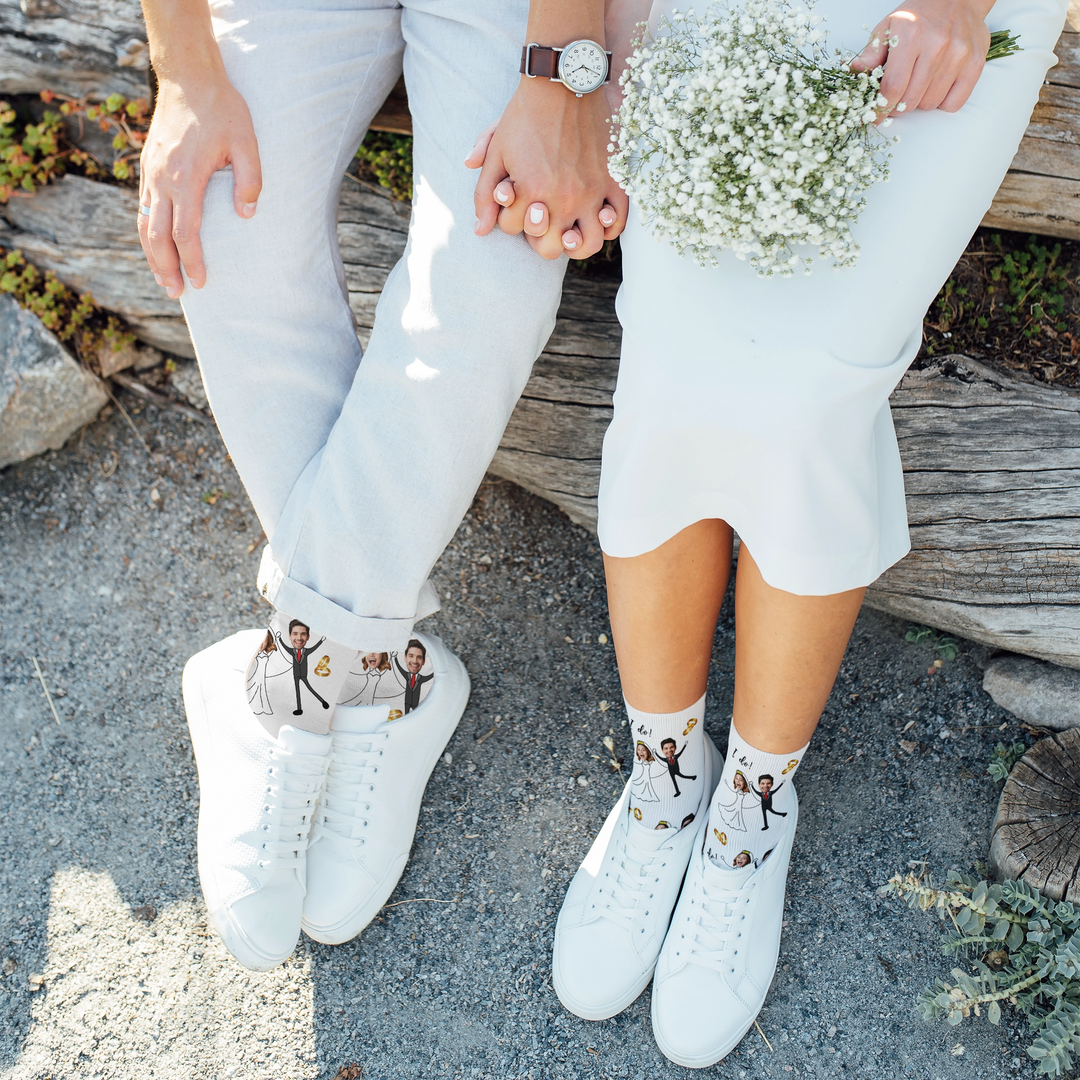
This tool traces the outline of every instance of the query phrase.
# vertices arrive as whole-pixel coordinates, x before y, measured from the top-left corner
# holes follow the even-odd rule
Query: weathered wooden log
[[[163,350],[190,357],[194,354],[179,302],[170,299],[155,282],[144,257],[137,233],[138,196],[134,190],[70,175],[44,187],[28,198],[13,198],[0,209],[0,245],[21,250],[27,259],[43,269],[53,270],[62,281],[78,291],[90,291],[99,305],[126,318],[141,339]]]
[[[1046,234],[1071,239],[1080,239],[1080,0],[1071,0],[1066,24],[1055,50],[1059,63],[1049,71],[1030,123],[1009,171],[983,223],[990,227]]]
[[[989,644],[1080,668],[1080,395],[1021,382],[962,357],[945,357],[923,371],[908,372],[891,401],[904,471],[913,552],[883,575],[868,592],[867,604]]]
[[[1080,902],[1080,729],[1071,729],[1039,741],[1016,765],[1004,785],[992,831],[990,861],[1000,879],[1021,879],[1053,899]]]
[[[114,92],[129,98],[148,97],[147,73],[149,57],[145,28],[138,0],[0,0],[0,94],[37,93],[46,88],[73,96],[102,100]]]

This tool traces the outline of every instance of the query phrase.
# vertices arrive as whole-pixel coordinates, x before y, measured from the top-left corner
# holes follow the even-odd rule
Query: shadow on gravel
[[[412,860],[389,905],[357,941],[333,949],[306,941],[278,971],[258,975],[239,969],[208,930],[194,866],[198,789],[178,688],[183,662],[195,651],[266,616],[253,588],[260,530],[216,435],[153,409],[133,417],[153,451],[149,457],[116,414],[94,423],[67,448],[0,473],[1,738],[6,814],[0,845],[0,952],[16,966],[0,979],[0,1067],[11,1080],[96,1077],[330,1078],[354,1062],[367,1080],[432,1078],[666,1078],[686,1075],[659,1055],[650,1035],[648,991],[619,1018],[591,1025],[562,1011],[550,986],[550,945],[562,893],[623,783],[602,740],[626,754],[625,718],[606,618],[601,560],[594,539],[547,505],[502,481],[487,481],[434,575],[445,608],[426,623],[464,657],[474,680],[471,704],[429,786]],[[930,647],[904,644],[904,624],[864,611],[800,782],[801,818],[790,880],[782,962],[759,1025],[712,1076],[999,1077],[1034,1074],[1009,1021],[951,1029],[924,1025],[913,1008],[916,991],[947,968],[934,923],[874,894],[891,873],[923,858],[939,871],[983,859],[998,790],[984,772],[991,747],[1022,732],[981,690],[981,674],[966,653],[929,676]],[[707,729],[722,747],[731,706],[734,627],[728,616],[717,633]],[[61,717],[55,722],[32,667],[37,657]]]

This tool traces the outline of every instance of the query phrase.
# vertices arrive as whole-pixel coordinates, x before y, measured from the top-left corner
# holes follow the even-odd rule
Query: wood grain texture
[[[44,88],[101,101],[113,92],[129,98],[148,97],[146,33],[138,0],[0,0],[0,94],[37,93]]]
[[[1072,0],[1064,30],[1055,48],[1058,64],[1049,71],[1030,122],[1010,169],[982,223],[988,227],[1030,232],[1080,240],[1080,2]]]
[[[992,831],[990,861],[999,878],[1022,879],[1055,900],[1080,901],[1080,729],[1070,729],[1040,741],[1017,763],[1004,785]]]
[[[945,357],[924,371],[908,372],[891,399],[892,411],[905,474],[912,552],[883,575],[868,591],[868,605],[990,644],[1080,668],[1080,396],[1014,380],[979,363],[958,357]]]

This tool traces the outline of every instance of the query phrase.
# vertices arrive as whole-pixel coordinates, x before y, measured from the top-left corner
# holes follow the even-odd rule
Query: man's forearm
[[[142,0],[152,64],[159,81],[180,82],[189,76],[211,74],[224,76],[224,69],[213,31],[208,0]]]

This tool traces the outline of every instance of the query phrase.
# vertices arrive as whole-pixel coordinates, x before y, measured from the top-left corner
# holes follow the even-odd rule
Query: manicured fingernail
[[[154,277],[156,282],[159,286],[163,286],[163,279],[161,275],[157,273],[154,273]]]
[[[579,244],[573,234],[568,232],[563,235],[563,246],[568,249],[575,249]]]
[[[476,218],[474,221],[474,233],[479,234],[481,226],[480,218]]]
[[[533,224],[539,224],[543,221],[544,215],[544,207],[537,205],[531,207],[529,212],[530,220]]]
[[[499,189],[495,189],[495,198],[501,203],[506,203],[509,197],[508,193]]]
[[[178,294],[174,287],[170,286],[166,286],[166,291],[169,298],[175,299]]]
[[[250,218],[255,214],[257,206],[256,202],[243,204],[242,213],[246,218]]]
[[[602,224],[606,227],[610,227],[616,220],[616,214],[610,210],[601,211],[599,217]]]

